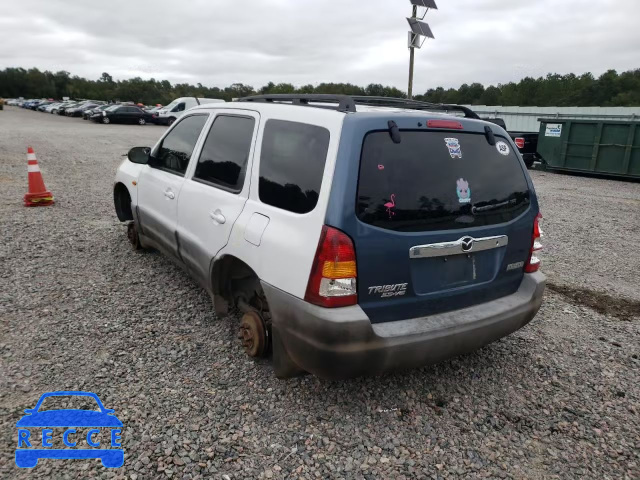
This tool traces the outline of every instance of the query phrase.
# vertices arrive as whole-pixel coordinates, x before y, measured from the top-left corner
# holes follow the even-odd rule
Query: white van
[[[158,124],[171,126],[175,121],[183,115],[186,110],[200,105],[212,103],[224,103],[225,101],[221,99],[215,99],[191,97],[181,97],[173,101],[168,105],[159,110],[155,116],[154,121]]]

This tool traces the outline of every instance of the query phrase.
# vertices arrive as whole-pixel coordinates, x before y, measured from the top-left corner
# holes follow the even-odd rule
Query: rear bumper
[[[336,379],[383,373],[391,370],[423,366],[478,349],[523,327],[533,319],[541,305],[547,277],[539,273],[525,274],[519,289],[514,294],[489,302],[462,309],[420,318],[376,324],[372,324],[359,306],[330,309],[315,306],[263,282],[263,288],[268,300],[273,321],[274,335],[278,336],[277,348],[282,348],[284,352],[273,351],[275,355],[285,355],[300,368],[322,378]]]

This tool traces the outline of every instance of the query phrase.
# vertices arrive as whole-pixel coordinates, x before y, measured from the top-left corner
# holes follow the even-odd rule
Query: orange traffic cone
[[[27,157],[28,163],[28,184],[29,191],[24,197],[24,206],[46,206],[54,204],[54,199],[51,192],[47,191],[36,158],[34,151],[31,147],[28,147]]]

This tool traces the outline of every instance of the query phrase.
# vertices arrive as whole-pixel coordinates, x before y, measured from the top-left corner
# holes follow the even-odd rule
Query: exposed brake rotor
[[[127,235],[128,239],[132,246],[134,250],[138,250],[141,248],[139,236],[134,222],[130,222],[127,226]]]
[[[240,326],[238,338],[240,339],[247,354],[251,357],[264,357],[268,350],[269,340],[269,334],[265,323],[261,316],[257,312],[252,310],[247,312],[242,316]]]

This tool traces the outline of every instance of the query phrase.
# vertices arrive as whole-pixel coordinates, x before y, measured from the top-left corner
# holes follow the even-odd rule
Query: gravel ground
[[[134,145],[151,145],[163,131],[163,127],[102,125],[7,107],[0,115],[0,280],[0,478],[175,478],[179,479],[304,478],[555,478],[640,479],[640,318],[599,313],[570,297],[571,291],[608,293],[612,302],[637,299],[638,254],[630,254],[628,237],[638,232],[639,184],[533,172],[546,220],[546,270],[554,284],[570,289],[561,294],[550,290],[536,319],[526,328],[479,351],[435,366],[376,378],[327,383],[309,375],[283,382],[274,378],[268,363],[247,360],[235,336],[236,318],[214,318],[208,296],[177,268],[157,253],[134,254],[114,214],[111,197],[112,178],[123,154]],[[123,422],[124,468],[105,470],[98,461],[42,461],[31,471],[17,469],[12,458],[17,444],[16,420],[47,390],[86,390],[96,392]],[[21,204],[26,187],[26,145],[34,146],[47,185],[57,198],[55,207],[28,209]]]
[[[539,198],[544,219],[543,226],[546,236],[544,243],[545,272],[554,284],[592,291],[636,302],[640,310],[640,256],[638,252],[640,242],[640,182],[628,182],[547,172],[533,171],[532,175]]]

